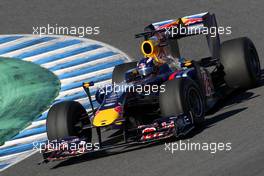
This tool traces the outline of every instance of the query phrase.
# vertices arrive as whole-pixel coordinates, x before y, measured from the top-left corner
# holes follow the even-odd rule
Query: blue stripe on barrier
[[[84,92],[80,92],[70,95],[66,96],[58,100],[62,101],[65,101],[74,100],[87,97],[86,93],[83,91]],[[96,91],[97,90],[93,90],[90,92],[92,96],[93,95],[94,95]]]
[[[45,120],[47,116],[47,113],[42,114],[37,120],[34,121],[36,121]]]
[[[102,53],[101,53],[89,56],[89,57],[77,59],[74,60],[69,62],[57,65],[50,68],[49,69],[49,70],[54,71],[70,67],[84,63],[95,60],[104,58],[105,57],[116,55],[117,53],[110,51]]]
[[[43,37],[45,38],[40,38],[34,39],[20,43],[6,48],[0,50],[0,54],[4,54],[10,52],[20,49],[30,46],[44,42],[49,41],[55,38],[53,37]]]
[[[67,96],[66,96],[58,100],[61,101],[67,101],[74,100],[82,98],[87,97],[87,96],[85,92],[80,92],[75,94]]]
[[[24,36],[9,36],[5,37],[1,37],[0,40],[0,44],[1,44],[15,40],[23,37]]]
[[[8,166],[9,164],[10,166],[9,162],[8,164],[0,164],[0,169],[2,169]]]
[[[103,46],[97,45],[91,45],[89,46],[88,46],[80,48],[65,52],[60,54],[56,54],[39,60],[38,60],[33,63],[39,64],[43,64],[54,61],[58,60],[71,56],[79,54],[85,52],[97,49]]]
[[[17,135],[13,138],[12,139],[12,140],[17,139],[24,137],[25,137],[38,134],[46,132],[46,126],[42,126],[37,128],[31,129],[29,129],[22,132]]]
[[[82,41],[75,39],[73,40],[68,40],[60,42],[55,43],[49,46],[38,48],[32,51],[27,52],[20,54],[16,56],[14,56],[14,57],[22,59],[28,57],[29,57],[40,54],[51,51],[62,48],[73,45],[77,44],[82,42]]]
[[[37,141],[34,143],[35,145],[33,145],[33,143],[19,145],[11,147],[8,147],[0,150],[0,157],[13,154],[19,153],[30,150],[34,149],[35,146],[36,145],[38,145],[38,148],[40,144],[46,142],[46,140],[41,140],[43,141]]]
[[[93,81],[95,83],[109,79],[113,78],[112,77],[112,73],[106,73],[108,74],[99,75],[96,77],[95,77],[88,79],[77,82],[76,82],[69,84],[66,85],[61,87],[61,92],[64,91],[76,88],[81,87],[83,82],[89,82]]]
[[[125,61],[119,60],[116,61],[103,63],[104,64],[96,65],[92,66],[78,70],[63,74],[58,76],[59,79],[61,80],[74,77],[80,75],[86,74],[96,71],[105,69],[110,68],[115,66],[116,65],[121,64]]]

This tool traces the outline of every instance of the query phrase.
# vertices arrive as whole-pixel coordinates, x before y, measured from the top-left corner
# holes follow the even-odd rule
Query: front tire
[[[220,61],[224,68],[224,70],[225,74],[224,79],[228,87],[233,88],[242,88],[244,89],[251,88],[257,85],[257,84],[260,79],[261,75],[261,71],[259,59],[258,54],[255,47],[253,43],[249,38],[244,37],[242,38],[235,39],[227,41],[226,41],[221,44],[221,54]]]
[[[205,105],[203,96],[199,87],[194,81],[188,78],[179,78],[181,79],[177,79],[165,82],[164,87],[165,92],[160,92],[159,102],[160,104],[161,115],[164,117],[177,116],[181,114],[188,114],[191,112],[193,119],[195,125],[201,124],[204,120],[205,110]]]
[[[71,136],[84,137],[86,137],[88,141],[91,141],[92,133],[91,129],[86,130],[84,131],[81,129],[84,124],[84,123],[89,124],[90,122],[88,118],[88,115],[85,109],[80,103],[73,101],[64,101],[66,102],[61,102],[56,104],[51,107],[48,113],[47,120],[47,135],[49,140],[52,140],[64,138]],[[86,116],[86,120],[81,119]]]

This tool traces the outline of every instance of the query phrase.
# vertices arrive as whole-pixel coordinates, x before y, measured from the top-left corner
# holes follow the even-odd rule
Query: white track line
[[[6,141],[4,145],[0,147],[0,149],[3,149],[4,148],[13,146],[23,144],[31,143],[35,141],[40,141],[46,139],[47,139],[47,135],[46,132],[44,133],[42,133],[34,135],[29,136],[22,138],[12,140],[8,141]]]
[[[39,152],[35,150],[28,150],[30,151],[26,151],[25,154],[18,155],[20,156],[18,157],[14,157],[9,160],[5,161],[6,162],[9,164],[8,166],[1,169],[0,168],[0,172],[7,169],[12,166],[25,159]]]
[[[83,68],[96,65],[100,63],[105,63],[114,61],[119,60],[123,58],[122,55],[118,54],[115,55],[106,57],[92,61],[85,63],[62,69],[54,71],[53,73],[57,75],[60,75],[70,72],[81,69],[82,68]]]
[[[90,101],[89,100],[86,96],[85,98],[83,98],[75,100],[76,101],[77,101],[82,104],[84,104]],[[95,100],[95,96],[91,96],[92,101],[94,101]]]
[[[107,48],[103,47],[101,48],[100,48],[93,50],[82,53],[72,56],[68,57],[58,60],[46,63],[41,65],[42,67],[47,68],[47,69],[52,67],[55,66],[65,63],[76,60],[76,59],[81,58],[93,56],[93,55],[98,54],[103,52],[112,51]]]
[[[40,43],[26,47],[10,52],[7,53],[0,56],[7,57],[14,57],[20,54],[24,54],[23,53],[32,51],[39,48],[44,47],[50,46],[58,42],[67,41],[63,38],[59,38],[55,39],[48,41]]]
[[[17,153],[13,154],[0,157],[0,162],[5,161],[6,161],[15,157],[17,158],[18,157],[22,155],[24,155],[32,152],[30,151],[23,151],[25,152]]]
[[[34,62],[35,61],[45,58],[58,54],[60,54],[70,51],[80,48],[89,46],[92,44],[88,43],[79,43],[77,44],[71,45],[69,46],[54,50],[40,54],[37,55],[24,58],[23,60],[28,61]]]
[[[89,73],[73,77],[64,79],[61,80],[61,86],[64,86],[71,83],[77,82],[91,78],[96,76],[105,74],[110,73],[113,71],[114,67],[110,67],[110,68],[105,69]]]
[[[5,49],[18,44],[31,40],[36,39],[36,38],[32,36],[28,36],[26,37],[19,38],[15,40],[14,40],[4,43],[0,44],[0,49]],[[42,36],[41,38],[43,38]],[[2,56],[4,56],[3,54]]]
[[[38,121],[34,121],[31,123],[32,124],[23,130],[26,130],[33,129],[34,128],[45,125],[46,124],[46,120],[40,120]]]
[[[67,96],[73,95],[75,94],[83,91],[84,93],[84,91],[82,87],[78,87],[76,88],[60,92],[58,97],[57,98],[57,99],[61,99]],[[109,84],[111,83],[111,79],[107,79],[109,80],[102,81],[95,83],[95,86],[90,88],[90,91],[93,91],[103,86],[104,85]]]

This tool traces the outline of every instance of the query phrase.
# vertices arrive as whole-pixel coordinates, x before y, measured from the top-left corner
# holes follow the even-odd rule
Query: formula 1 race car
[[[111,84],[97,90],[95,98],[100,106],[94,107],[89,87],[94,86],[94,82],[83,82],[83,88],[89,99],[92,111],[87,112],[80,103],[73,101],[58,102],[49,109],[47,120],[47,133],[50,146],[60,143],[64,144],[57,148],[51,147],[44,149],[43,157],[45,162],[67,158],[94,151],[93,146],[90,150],[84,149],[84,143],[92,143],[92,132],[96,131],[98,138],[98,150],[104,150],[116,147],[151,142],[174,136],[178,138],[187,134],[194,128],[203,124],[206,112],[212,108],[219,99],[235,89],[247,89],[256,86],[260,78],[261,72],[259,58],[255,47],[251,40],[245,37],[226,41],[220,44],[219,35],[213,36],[209,33],[205,35],[207,40],[211,56],[194,60],[181,57],[177,41],[185,37],[201,34],[207,28],[217,27],[215,15],[206,12],[181,18],[154,23],[146,27],[144,32],[135,36],[144,38],[141,47],[144,58],[137,62],[125,63],[114,67]],[[101,129],[106,130],[119,129],[123,141],[110,145],[103,143]],[[63,148],[71,142],[79,145],[79,149]],[[179,31],[185,29],[185,33]],[[178,29],[177,33],[173,30]]]

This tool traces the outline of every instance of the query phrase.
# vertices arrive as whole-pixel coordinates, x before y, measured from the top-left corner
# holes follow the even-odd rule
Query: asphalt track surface
[[[207,116],[207,127],[196,132],[188,139],[193,142],[232,142],[232,150],[228,152],[218,152],[214,154],[204,151],[178,151],[173,154],[164,151],[164,144],[122,151],[111,155],[99,154],[73,159],[66,161],[37,166],[37,162],[41,159],[40,155],[36,154],[1,173],[1,175],[32,175],[36,176],[49,175],[65,176],[72,175],[177,175],[264,175],[264,141],[263,128],[264,120],[263,116],[264,112],[263,108],[264,86],[245,91],[236,93],[220,104],[212,115]],[[50,24],[56,24],[70,26],[99,26],[101,31],[100,35],[88,37],[108,43],[122,50],[134,58],[139,57],[138,42],[132,34],[142,31],[143,27],[151,22],[207,11],[214,12],[217,16],[218,24],[222,26],[232,26],[232,36],[221,36],[222,40],[243,36],[249,36],[257,46],[263,69],[264,68],[263,36],[263,11],[264,3],[260,1],[250,1],[246,0],[236,1],[231,0],[227,1],[211,1],[207,0],[201,1],[186,1],[182,0],[174,1],[170,0],[154,1],[98,1],[59,1],[49,0],[38,2],[16,0],[1,2],[0,7],[0,16],[1,20],[0,33],[4,34],[13,33],[32,33],[32,26],[38,26]],[[200,52],[205,51],[190,43],[191,51]]]

